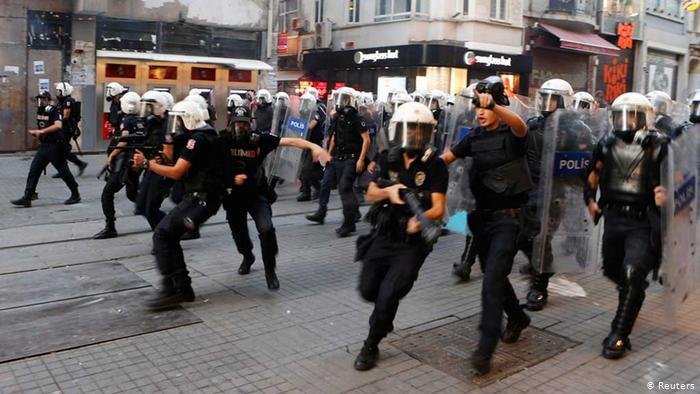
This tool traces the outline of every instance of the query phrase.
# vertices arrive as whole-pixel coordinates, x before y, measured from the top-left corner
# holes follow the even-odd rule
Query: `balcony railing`
[[[548,11],[553,12],[561,12],[570,14],[574,16],[583,16],[596,17],[596,0],[549,0],[549,4]]]

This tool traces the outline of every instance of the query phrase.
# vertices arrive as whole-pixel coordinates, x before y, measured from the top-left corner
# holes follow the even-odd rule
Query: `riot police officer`
[[[151,147],[156,147],[161,154],[164,162],[173,161],[173,136],[166,132],[167,112],[170,108],[166,96],[161,92],[152,90],[145,93],[141,98],[141,109],[140,118],[144,119],[147,132],[145,144]],[[152,231],[165,215],[160,208],[172,184],[172,180],[148,170],[145,171],[140,184],[136,201],[136,211],[145,216]]]
[[[207,118],[205,119],[208,124],[213,127],[214,123],[217,119],[216,110],[212,102],[213,90],[209,89],[204,89],[194,88],[189,91],[188,96],[200,96],[204,101],[203,105],[207,113]]]
[[[89,163],[80,160],[72,151],[72,146],[70,140],[79,136],[78,119],[78,109],[76,105],[76,100],[71,95],[73,91],[73,87],[69,84],[65,82],[60,82],[55,84],[58,111],[62,114],[62,118],[63,130],[66,153],[66,160],[78,166],[78,172],[77,176],[81,176]],[[60,174],[55,174],[52,178],[60,178]]]
[[[253,247],[248,231],[246,216],[250,214],[256,226],[260,241],[267,285],[270,290],[279,289],[279,282],[275,272],[276,258],[278,251],[276,232],[272,222],[272,211],[269,185],[262,165],[267,155],[279,146],[289,146],[312,150],[315,158],[322,156],[323,160],[331,159],[325,151],[317,145],[300,138],[282,138],[270,133],[252,132],[250,111],[245,107],[234,108],[231,129],[222,132],[220,142],[225,151],[224,185],[227,191],[223,201],[227,221],[237,248],[243,259],[238,270],[239,275],[248,275],[256,257],[252,254]]]
[[[680,119],[676,120],[672,118],[671,113],[672,113],[673,101],[669,95],[662,91],[652,91],[647,93],[646,97],[651,103],[655,113],[655,119],[654,128],[658,131],[662,132],[672,139],[674,139],[681,135],[690,124],[684,119]]]
[[[312,160],[311,151],[305,150],[302,156],[301,172],[299,177],[301,182],[300,193],[296,200],[300,202],[313,200],[317,199],[319,194],[323,175],[323,169],[319,163]],[[322,146],[324,137],[323,127],[326,117],[326,106],[319,99],[318,92],[314,87],[309,87],[305,93],[311,96],[317,103],[315,112],[311,119],[308,128],[307,140],[312,143],[317,145]]]
[[[374,303],[374,309],[369,320],[370,329],[363,346],[354,363],[356,370],[369,370],[375,366],[379,354],[378,343],[393,330],[393,322],[400,302],[410,291],[426,258],[432,250],[432,245],[425,243],[421,236],[421,225],[417,218],[406,206],[400,191],[407,188],[416,195],[422,208],[425,219],[440,222],[445,211],[445,196],[448,178],[446,165],[430,148],[435,122],[429,109],[423,104],[411,102],[399,106],[391,120],[388,137],[392,147],[381,155],[378,169],[368,187],[367,200],[374,203],[368,215],[372,228],[370,234],[359,237],[356,259],[363,262],[358,286],[360,294],[365,300]]]
[[[331,162],[326,166],[320,192],[318,209],[315,213],[305,216],[308,221],[324,224],[331,189],[334,185],[338,186],[343,208],[343,223],[335,232],[340,237],[347,237],[356,230],[355,223],[358,218],[359,204],[358,199],[353,189],[353,185],[357,175],[362,173],[365,168],[365,159],[368,152],[370,140],[365,121],[359,115],[354,103],[354,89],[346,87],[337,90],[336,113],[332,118],[329,133],[329,151],[333,156]]]
[[[24,194],[21,198],[10,201],[14,205],[25,207],[31,207],[31,202],[36,194],[36,189],[41,173],[50,162],[57,169],[62,179],[70,189],[72,195],[63,203],[67,205],[79,203],[81,199],[78,189],[78,185],[68,168],[65,153],[62,129],[61,115],[57,108],[51,104],[51,96],[49,92],[45,91],[35,97],[37,101],[37,129],[27,130],[31,135],[39,139],[40,143],[30,166]]]
[[[151,310],[165,309],[183,302],[192,302],[195,298],[180,242],[180,238],[188,229],[197,228],[216,212],[221,204],[222,184],[222,152],[217,142],[217,132],[205,122],[203,112],[195,102],[180,101],[169,111],[168,134],[186,133],[189,137],[181,154],[173,166],[160,163],[158,157],[147,161],[141,152],[136,152],[133,159],[134,165],[149,170],[158,175],[183,181],[185,198],[159,222],[154,231],[153,238],[153,246],[158,269],[162,277],[162,285],[159,292],[146,303]]]
[[[271,129],[273,115],[272,100],[272,96],[268,90],[264,89],[260,89],[256,95],[256,103],[254,115],[255,130],[259,133],[269,133]]]
[[[469,178],[472,192],[475,198],[476,208],[468,215],[468,226],[473,235],[478,256],[484,274],[482,288],[482,311],[480,327],[481,335],[477,350],[473,353],[471,361],[473,366],[480,375],[490,371],[491,358],[499,340],[509,343],[517,341],[522,330],[530,324],[530,319],[521,309],[516,295],[508,279],[516,252],[516,241],[520,228],[520,216],[522,207],[526,204],[532,184],[526,158],[528,128],[520,117],[506,108],[509,102],[504,90],[503,83],[499,77],[493,76],[478,83],[476,87],[477,96],[474,103],[477,107],[477,117],[479,125],[457,144],[444,154],[443,158],[447,164],[459,158],[472,157],[473,161]],[[501,332],[501,324],[504,312],[509,316],[505,331]]]
[[[120,99],[128,90],[117,82],[111,82],[106,87],[105,94],[106,92],[106,99],[110,104],[108,121],[113,129],[111,137],[115,135],[119,136],[119,129],[124,115],[121,110]]]
[[[644,300],[648,273],[658,267],[661,241],[660,234],[659,206],[665,203],[666,191],[660,184],[661,163],[667,158],[667,139],[653,130],[654,116],[652,104],[640,93],[626,93],[616,98],[611,107],[611,118],[614,131],[598,142],[588,169],[584,187],[584,200],[595,223],[601,216],[605,216],[602,251],[604,275],[616,284],[619,292],[619,302],[616,314],[611,324],[610,334],[603,341],[603,356],[610,359],[621,358],[631,347],[629,336]],[[595,199],[600,189],[600,200]]]
[[[552,79],[543,83],[537,93],[537,109],[541,115],[527,120],[528,134],[528,144],[527,159],[534,186],[530,193],[528,204],[523,210],[523,230],[518,241],[518,248],[523,251],[530,261],[532,260],[533,246],[534,239],[540,232],[542,224],[538,217],[539,188],[544,130],[547,119],[554,111],[570,107],[574,92],[569,83],[560,79]],[[531,311],[539,311],[546,305],[548,297],[547,289],[552,273],[546,272],[539,272],[530,264],[528,268],[531,278],[530,289],[527,296],[526,308]],[[551,239],[545,239],[546,249],[551,249]],[[551,253],[547,252],[545,257],[551,260]],[[551,261],[545,261],[545,265],[551,266]],[[556,222],[559,218],[553,217],[552,220]]]
[[[126,195],[130,201],[135,202],[138,192],[140,170],[131,168],[129,164],[130,158],[125,151],[118,148],[126,145],[126,142],[117,142],[107,156],[108,175],[101,196],[102,211],[105,217],[105,228],[93,236],[93,239],[103,239],[114,238],[118,236],[115,225],[116,215],[114,204],[114,195],[126,186]],[[134,135],[146,136],[147,132],[145,121],[139,117],[141,97],[135,92],[127,92],[120,99],[121,110],[125,115],[119,128],[121,136]]]
[[[244,102],[240,95],[236,94],[230,94],[227,98],[227,115],[226,122],[227,128],[231,121],[231,116],[234,108],[239,107],[244,105]]]

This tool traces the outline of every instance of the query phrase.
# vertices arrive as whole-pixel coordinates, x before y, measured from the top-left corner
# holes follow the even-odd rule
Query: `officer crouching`
[[[527,126],[519,116],[503,106],[510,105],[500,78],[493,76],[479,82],[476,87],[475,103],[479,126],[475,128],[457,144],[442,155],[443,160],[448,164],[459,158],[472,157],[473,161],[470,176],[470,187],[475,198],[476,208],[468,217],[468,226],[474,237],[477,254],[484,274],[482,288],[482,311],[480,327],[481,335],[477,350],[473,353],[471,363],[479,375],[490,372],[492,355],[500,338],[505,344],[517,341],[522,330],[530,324],[530,319],[520,308],[517,297],[508,279],[516,252],[516,241],[520,228],[520,209],[528,202],[528,191],[533,187],[526,159],[527,139]],[[500,331],[504,312],[509,316],[505,331]]]
[[[373,368],[378,357],[378,344],[393,328],[393,323],[400,301],[410,291],[427,256],[432,250],[432,246],[421,239],[421,225],[416,216],[408,209],[401,196],[400,190],[407,188],[415,194],[424,210],[423,215],[427,220],[440,221],[445,211],[445,198],[448,182],[448,170],[443,162],[429,147],[435,123],[432,114],[424,104],[410,102],[399,107],[392,118],[388,137],[393,147],[380,155],[379,170],[373,174],[374,179],[369,185],[366,199],[374,204],[367,215],[372,227],[371,233],[358,238],[356,259],[363,261],[359,282],[359,290],[362,297],[376,305],[369,319],[370,327],[369,334],[360,353],[355,360],[354,367],[358,370],[367,370]],[[380,187],[387,184],[392,186]]]
[[[184,199],[164,217],[155,228],[153,238],[153,247],[158,268],[162,276],[162,284],[160,292],[146,304],[152,310],[166,309],[182,302],[192,302],[195,298],[180,242],[181,236],[189,230],[195,230],[217,211],[221,203],[222,188],[221,163],[223,156],[217,142],[217,132],[204,121],[204,112],[196,102],[182,101],[173,106],[169,114],[169,132],[174,133],[183,130],[189,137],[176,163],[172,166],[162,164],[156,159],[146,160],[141,152],[134,154],[134,165],[149,170],[158,175],[175,180],[182,180],[184,191]]]

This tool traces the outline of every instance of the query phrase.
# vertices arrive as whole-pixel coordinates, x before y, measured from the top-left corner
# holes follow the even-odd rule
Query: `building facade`
[[[0,84],[5,92],[0,99],[0,151],[17,151],[31,148],[37,144],[25,129],[35,127],[35,101],[31,99],[42,89],[53,91],[53,83],[66,80],[75,87],[74,97],[82,102],[82,136],[80,142],[84,150],[99,150],[106,146],[107,131],[104,120],[104,113],[108,107],[104,95],[104,85],[115,80],[139,93],[156,88],[170,91],[178,99],[184,98],[191,88],[210,89],[212,102],[222,111],[230,90],[256,89],[270,84],[268,73],[271,69],[268,39],[273,2],[213,0],[205,2],[193,0],[162,1],[144,0],[113,0],[49,1],[0,2],[0,56],[4,63],[0,73]],[[225,116],[221,116],[216,127],[224,127]]]

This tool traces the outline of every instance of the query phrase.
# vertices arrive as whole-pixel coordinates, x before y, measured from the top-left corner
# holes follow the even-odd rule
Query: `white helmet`
[[[289,103],[289,97],[287,93],[283,92],[279,92],[274,96],[275,102],[276,102],[281,99],[287,103]]]
[[[56,82],[55,85],[56,94],[58,97],[69,96],[71,95],[74,89],[73,88],[69,83],[65,82]]]
[[[309,93],[304,93],[300,98],[300,112],[309,113],[307,112],[315,111],[316,109],[317,101],[315,97],[311,94]]]
[[[690,116],[689,120],[694,123],[700,123],[700,89],[696,89],[691,98],[690,103],[691,109]]]
[[[672,100],[670,96],[666,93],[658,90],[647,93],[646,97],[652,105],[657,115],[661,114],[666,115],[670,113],[672,106]]]
[[[166,101],[165,109],[169,111],[170,110],[171,110],[174,104],[174,99],[173,95],[169,92],[165,91],[160,91]]]
[[[191,95],[200,95],[201,91],[201,89],[197,88],[193,88],[188,92],[188,96]]]
[[[121,109],[124,114],[139,114],[140,110],[140,105],[141,97],[135,92],[129,92],[125,93],[120,100],[120,105]]]
[[[560,79],[550,79],[542,84],[537,93],[537,110],[543,113],[552,112],[558,108],[570,108],[573,94],[573,90],[571,86],[567,81]]]
[[[392,108],[392,113],[395,113],[399,106],[400,106],[405,103],[411,102],[412,98],[404,91],[405,92],[400,92],[394,93],[391,99],[391,106],[388,108]]]
[[[169,112],[168,132],[172,134],[178,133],[180,128],[177,118],[182,119],[182,125],[189,131],[200,128],[206,125],[201,108],[197,103],[191,100],[184,100],[175,104]]]
[[[592,95],[585,91],[581,91],[573,94],[573,100],[572,109],[586,111],[590,112],[594,111],[597,107],[597,103]]]
[[[621,95],[615,99],[610,108],[611,121],[614,133],[618,136],[624,138],[632,138],[637,131],[646,130],[654,125],[654,113],[653,106],[646,97],[639,93],[630,92]]]
[[[425,97],[425,93],[421,91],[414,91],[414,92],[410,94],[412,101],[417,102],[422,104],[426,104],[427,102]]]
[[[428,102],[427,104],[428,108],[432,110],[432,104],[436,102],[437,108],[440,108],[444,106],[444,102],[446,97],[445,93],[439,90],[432,90],[427,96]]]
[[[108,96],[112,96],[113,97],[126,92],[128,90],[127,89],[117,82],[110,82],[106,87],[105,92]]]
[[[200,108],[203,112],[202,116],[205,121],[210,119],[209,118],[208,105],[206,101],[202,96],[198,94],[193,94],[195,95],[189,95],[182,101],[190,101],[196,103]]]
[[[391,118],[388,133],[388,139],[393,145],[404,149],[423,150],[431,144],[432,140],[433,132],[436,122],[431,111],[423,104],[415,102],[409,102],[403,104],[398,107]]]
[[[227,97],[227,108],[233,108],[237,107],[244,106],[244,100],[237,94],[232,94]]]
[[[167,98],[159,91],[151,90],[144,93],[141,97],[141,103],[140,116],[144,118],[152,114],[158,116],[163,116],[167,107]]]
[[[305,93],[311,94],[317,101],[319,99],[319,95],[318,91],[315,87],[311,86],[310,86],[306,89]]]
[[[455,103],[455,96],[453,95],[448,95],[446,99],[446,105],[454,105]]]
[[[260,89],[256,94],[256,101],[258,101],[258,103],[263,103],[267,104],[272,103],[272,96],[270,92],[268,90],[264,89]]]
[[[341,87],[334,92],[335,102],[335,108],[343,108],[347,106],[356,107],[356,92],[352,87]]]

